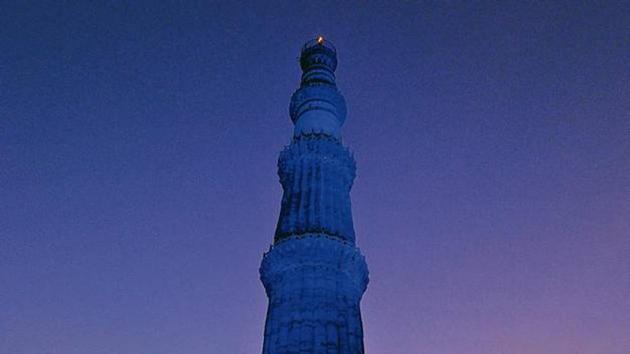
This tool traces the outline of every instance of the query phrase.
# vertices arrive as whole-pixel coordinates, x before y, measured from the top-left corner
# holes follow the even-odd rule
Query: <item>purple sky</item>
[[[243,5],[112,1],[108,4],[74,5],[17,5],[5,4],[0,11],[0,354],[43,353],[82,354],[250,354],[260,352],[267,299],[257,274],[261,256],[272,240],[282,195],[275,168],[278,151],[290,141],[289,97],[299,84],[298,48],[320,32],[330,38],[339,50],[338,84],[348,102],[349,113],[343,141],[354,150],[359,171],[352,193],[356,237],[370,267],[371,280],[362,304],[367,352],[373,354],[630,354],[630,5],[626,2],[549,1],[545,3],[506,2],[492,7],[457,1],[377,3],[288,2]]]

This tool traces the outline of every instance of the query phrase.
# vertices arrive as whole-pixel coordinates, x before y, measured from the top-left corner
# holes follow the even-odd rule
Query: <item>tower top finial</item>
[[[337,56],[335,46],[329,41],[320,35],[315,38],[305,43],[301,50],[300,63],[303,72],[302,85],[308,84],[312,82],[319,82],[331,84],[335,84],[334,72],[337,66]]]
[[[342,138],[340,129],[346,117],[346,106],[344,98],[338,90],[336,85],[334,72],[337,66],[337,55],[335,47],[331,42],[320,35],[304,44],[301,51],[300,64],[303,72],[300,87],[292,96],[289,110],[291,118],[295,125],[294,133],[296,137],[304,135],[317,134],[324,134],[338,139]]]
[[[336,49],[335,47],[329,39],[326,39],[323,35],[319,35],[313,39],[306,42],[303,46],[302,51],[304,51],[310,48],[317,46],[322,46],[327,48],[331,50],[336,53]]]

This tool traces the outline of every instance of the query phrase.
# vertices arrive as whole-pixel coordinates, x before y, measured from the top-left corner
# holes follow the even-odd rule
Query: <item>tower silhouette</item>
[[[279,154],[278,173],[283,190],[281,209],[273,244],[263,258],[260,270],[260,275],[269,300],[264,335],[263,354],[307,353],[348,354],[364,353],[363,332],[360,309],[360,301],[368,283],[368,271],[364,258],[356,246],[349,193],[355,177],[355,162],[353,156],[341,143],[341,127],[346,117],[346,105],[344,97],[337,89],[334,73],[337,65],[337,54],[334,46],[321,36],[306,43],[301,50],[300,63],[303,72],[300,86],[292,95],[289,109],[294,128],[292,142]]]

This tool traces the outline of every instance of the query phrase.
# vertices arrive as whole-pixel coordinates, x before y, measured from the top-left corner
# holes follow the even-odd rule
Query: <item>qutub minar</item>
[[[261,279],[269,299],[264,334],[263,354],[293,354],[312,353],[331,354],[364,353],[363,332],[360,308],[360,301],[368,283],[368,271],[364,257],[356,246],[349,193],[355,177],[355,162],[353,156],[341,143],[341,127],[346,117],[346,106],[344,98],[337,88],[334,74],[337,64],[336,49],[321,36],[303,45],[299,62],[303,71],[300,86],[291,97],[290,116],[295,126],[292,142],[279,154],[278,173],[283,190],[281,209],[273,244],[263,258],[260,270]]]

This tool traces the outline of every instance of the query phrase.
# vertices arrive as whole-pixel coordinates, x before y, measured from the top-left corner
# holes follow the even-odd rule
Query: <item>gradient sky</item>
[[[321,32],[335,43],[339,53],[338,83],[349,104],[343,140],[355,153],[359,173],[351,193],[358,243],[367,258],[372,278],[362,304],[367,353],[375,354],[630,354],[630,4],[626,2],[459,2],[295,2],[217,3],[120,1],[66,4],[5,2],[0,10],[0,354],[45,353],[76,354],[250,354],[261,352],[266,299],[257,268],[273,237],[282,195],[275,168],[278,152],[290,141],[289,96],[299,86],[300,70],[296,59],[302,44]]]

